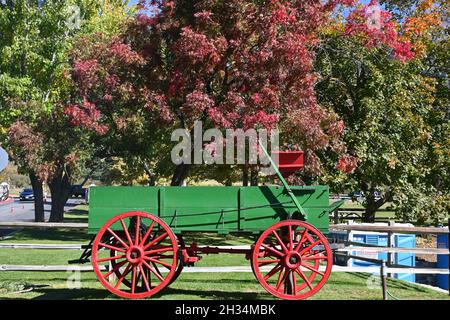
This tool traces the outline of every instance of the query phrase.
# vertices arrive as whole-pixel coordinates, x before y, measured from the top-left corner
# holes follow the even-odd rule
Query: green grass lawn
[[[232,273],[228,274],[212,273],[182,273],[178,279],[170,286],[151,298],[168,300],[173,299],[187,300],[212,299],[276,299],[262,289],[252,273]],[[114,295],[110,294],[97,280],[93,272],[81,273],[81,289],[70,289],[67,284],[70,273],[60,272],[53,273],[45,272],[0,272],[0,283],[11,282],[20,283],[25,282],[34,285],[34,290],[26,293],[4,293],[0,287],[0,299],[117,299]],[[370,275],[364,274],[333,273],[324,288],[310,299],[315,300],[380,300],[382,296],[379,288],[368,289],[367,282]],[[448,299],[448,295],[400,281],[388,280],[388,291],[398,299],[416,300]]]
[[[80,278],[81,288],[71,290],[69,278],[73,277],[73,273],[67,272],[28,272],[0,271],[0,299],[117,299],[101,286],[93,272],[82,272]],[[251,273],[183,273],[172,285],[156,295],[154,299],[276,299],[265,291]],[[381,289],[377,287],[371,289],[368,285],[370,274],[354,273],[333,273],[324,288],[310,299],[351,300],[377,300],[382,298]],[[0,249],[0,264],[45,265],[67,265],[68,260],[77,259],[82,251],[72,250],[39,250],[17,249]],[[12,243],[88,243],[90,238],[85,231],[65,230],[34,230],[26,229],[15,234],[13,238],[2,241]],[[394,296],[400,299],[449,299],[448,295],[402,281],[388,279],[388,290]],[[186,237],[186,241],[195,240],[200,245],[224,245],[247,244],[254,242],[250,238],[230,235],[222,236],[215,234],[191,234]],[[241,255],[223,254],[219,255],[206,255],[195,265],[199,267],[214,266],[248,266],[249,262]],[[86,222],[86,207],[77,207],[67,214],[67,220],[75,219],[81,222]],[[12,292],[32,286],[33,290],[25,293],[16,293]]]

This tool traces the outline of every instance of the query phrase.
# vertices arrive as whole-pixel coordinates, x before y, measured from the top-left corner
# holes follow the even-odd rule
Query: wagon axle
[[[194,240],[189,247],[181,248],[182,255],[184,263],[194,263],[198,261],[202,258],[199,254],[218,254],[222,253],[237,254],[245,254],[247,260],[251,259],[251,255],[253,246],[250,247],[252,248],[246,249],[229,248],[206,246],[198,246]]]

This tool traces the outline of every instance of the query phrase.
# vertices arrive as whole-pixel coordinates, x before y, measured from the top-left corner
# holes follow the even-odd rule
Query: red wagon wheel
[[[316,293],[322,288],[331,273],[332,265],[332,253],[328,242],[321,232],[314,227],[304,222],[295,220],[285,220],[272,226],[262,233],[255,245],[252,257],[252,268],[256,277],[266,291],[279,298],[291,300],[298,300],[307,298]]]
[[[170,281],[168,286],[175,282],[183,270],[184,268],[182,261],[178,258],[178,264],[174,275]],[[120,270],[120,267],[116,269],[117,264],[116,260],[112,260],[111,265],[112,269],[117,270],[113,273],[119,278],[120,278],[122,274]],[[185,244],[183,239],[181,235],[176,235],[178,242],[178,252],[185,248]],[[136,287],[136,292],[143,292],[146,290],[142,278],[141,284]],[[126,287],[131,288],[132,283],[125,278],[122,282]],[[118,253],[114,249],[110,249],[110,257],[114,257]],[[115,239],[113,239],[114,243],[113,246],[118,246],[119,242]],[[141,280],[141,274],[142,273],[138,272],[137,281]],[[151,272],[148,269],[147,274]]]
[[[123,298],[144,298],[154,295],[168,285],[173,277],[177,268],[177,258],[178,244],[175,236],[169,227],[158,217],[142,212],[128,212],[114,217],[105,223],[94,240],[92,251],[92,262],[95,273],[103,286],[111,292]],[[108,280],[115,274],[115,284]]]

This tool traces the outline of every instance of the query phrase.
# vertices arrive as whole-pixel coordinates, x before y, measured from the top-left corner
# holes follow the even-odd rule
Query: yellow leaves
[[[332,36],[339,35],[345,32],[345,24],[340,20],[333,20],[333,21],[326,25],[320,28],[319,33],[325,36]]]
[[[423,83],[422,81],[423,90],[426,92],[428,92],[432,93],[436,92],[436,80],[432,78],[424,78]]]
[[[442,22],[440,14],[437,12],[431,12],[429,13],[422,13],[415,17],[410,17],[406,19],[405,26],[405,33],[410,36],[418,37],[423,36],[434,27],[440,26]]]
[[[397,159],[393,158],[390,158],[388,162],[388,166],[392,169],[395,169],[397,163]]]
[[[434,4],[434,1],[432,0],[424,0],[417,6],[417,10],[420,11],[425,11],[432,8]]]
[[[404,32],[403,41],[408,41],[412,43],[414,52],[419,56],[423,56],[426,52],[427,47],[425,41],[430,39],[433,30],[442,25],[442,20],[441,7],[435,5],[434,1],[430,0],[422,0],[417,7],[416,13],[413,16],[406,18],[404,25]]]

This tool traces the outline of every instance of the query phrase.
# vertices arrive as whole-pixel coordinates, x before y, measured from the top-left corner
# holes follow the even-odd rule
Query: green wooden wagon
[[[288,186],[281,172],[290,172],[301,167],[303,163],[303,157],[293,158],[290,152],[280,152],[280,171],[271,160],[282,186],[233,187],[94,187],[90,189],[89,232],[95,236],[79,261],[84,262],[91,260],[98,279],[110,292],[124,298],[144,298],[154,295],[174,281],[186,266],[191,266],[200,259],[200,254],[223,253],[243,253],[250,262],[255,277],[268,292],[279,298],[296,300],[306,298],[317,292],[327,282],[332,266],[332,251],[323,233],[328,233],[329,214],[340,206],[342,202],[329,203],[329,188],[325,186]],[[238,248],[204,247],[198,246],[195,242],[187,245],[182,236],[190,232],[216,232],[220,234],[237,233],[257,236],[256,242],[247,249]]]

